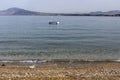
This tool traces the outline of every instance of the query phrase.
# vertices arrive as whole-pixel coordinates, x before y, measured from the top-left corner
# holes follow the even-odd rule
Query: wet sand
[[[86,62],[80,62],[81,65],[62,65],[54,64],[44,65],[34,66],[36,65],[22,66],[8,63],[4,63],[6,64],[4,66],[2,62],[1,64],[0,71],[0,80],[120,80],[120,63],[118,62],[90,62],[84,63]]]

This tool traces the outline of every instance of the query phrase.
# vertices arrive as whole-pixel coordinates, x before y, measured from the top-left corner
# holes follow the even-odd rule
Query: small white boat
[[[57,25],[61,22],[51,21],[50,21],[49,24],[52,25]]]

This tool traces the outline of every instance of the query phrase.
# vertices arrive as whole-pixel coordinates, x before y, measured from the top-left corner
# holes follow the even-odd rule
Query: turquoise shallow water
[[[60,25],[49,25],[48,23],[51,19],[51,17],[47,16],[0,16],[0,59],[3,60],[13,60],[34,59],[73,59],[94,60],[102,60],[107,59],[111,60],[116,59],[120,59],[120,18],[118,17],[63,17],[61,16],[57,17],[53,17],[52,21],[53,20],[60,21]]]

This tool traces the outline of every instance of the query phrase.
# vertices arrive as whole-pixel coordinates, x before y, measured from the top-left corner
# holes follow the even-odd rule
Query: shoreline
[[[120,63],[120,60],[86,60],[72,59],[56,59],[46,60],[34,59],[30,59],[28,60],[0,60],[0,65],[5,64],[7,64],[19,66],[28,66],[33,65],[40,66],[44,66],[55,65],[62,66],[60,65],[65,66],[77,66],[90,64],[94,64],[109,63]]]

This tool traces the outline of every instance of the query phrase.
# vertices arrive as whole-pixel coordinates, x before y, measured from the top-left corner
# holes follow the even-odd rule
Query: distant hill
[[[1,10],[0,12],[0,16],[12,16],[17,15],[15,16],[20,15],[24,15],[28,16],[26,15],[31,16],[55,16],[59,15],[64,16],[120,16],[120,10],[116,10],[105,12],[98,11],[96,12],[85,13],[81,14],[77,13],[76,14],[72,13],[49,13],[39,12],[31,11],[27,10],[14,7],[15,8],[10,8],[6,10]]]
[[[27,10],[14,7],[15,8],[8,8],[10,9],[0,11],[0,15],[37,15],[35,16],[40,15],[52,15],[50,13],[36,12]]]
[[[120,10],[113,10],[113,11],[101,12],[103,11],[92,12],[88,13],[91,15],[96,15],[101,16],[99,15],[104,16],[120,16]]]
[[[39,12],[31,11],[19,8],[14,7],[12,8],[8,8],[10,9],[0,11],[0,16],[4,16],[9,15],[9,16],[16,15],[25,15],[38,16],[55,16],[59,15],[64,16],[77,16],[82,14],[71,14],[73,13],[68,14],[62,13],[49,13]]]

